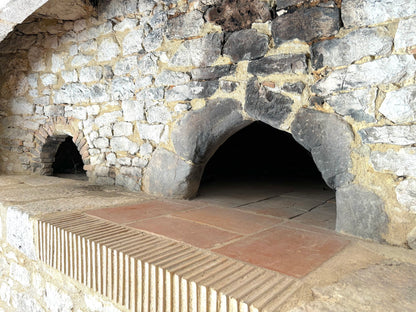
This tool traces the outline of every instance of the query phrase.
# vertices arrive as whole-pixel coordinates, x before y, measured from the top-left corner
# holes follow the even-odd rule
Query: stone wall
[[[53,137],[72,136],[83,155],[85,168],[91,181],[101,184],[114,184],[163,196],[190,197],[196,193],[205,164],[219,146],[231,135],[255,120],[260,120],[278,129],[290,132],[299,143],[310,151],[326,183],[337,191],[337,230],[366,238],[402,245],[415,240],[416,173],[414,168],[415,118],[414,105],[415,101],[416,5],[407,1],[346,0],[342,1],[208,1],[162,0],[119,1],[99,1],[97,15],[75,20],[42,19],[36,14],[15,28],[0,47],[1,105],[1,169],[5,172],[30,172],[47,173],[44,146]]]

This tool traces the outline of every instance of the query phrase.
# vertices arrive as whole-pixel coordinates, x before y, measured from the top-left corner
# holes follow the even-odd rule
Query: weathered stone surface
[[[285,54],[281,55],[278,55],[266,57],[258,60],[251,61],[248,66],[248,72],[254,75],[266,76],[267,75],[281,73],[286,73],[301,74],[306,73],[307,68],[306,59],[306,55],[294,55]]]
[[[377,241],[383,241],[383,235],[387,233],[389,220],[384,208],[384,202],[379,196],[359,185],[352,184],[338,189],[336,193],[337,208],[336,231],[343,232],[356,236]]]
[[[375,105],[376,91],[369,88],[346,93],[342,93],[333,95],[326,98],[327,103],[334,108],[335,112],[343,116],[350,116],[357,121],[375,122]]]
[[[217,66],[209,67],[196,68],[191,70],[191,75],[193,80],[212,80],[220,78],[224,76],[226,76],[231,75],[235,73],[236,67],[235,65],[221,65]]]
[[[10,277],[17,281],[18,282],[22,285],[26,287],[28,287],[30,284],[30,278],[29,271],[24,267],[13,262],[10,266]]]
[[[114,136],[129,136],[133,134],[133,127],[132,123],[128,122],[115,122],[113,126],[113,132]]]
[[[400,49],[410,47],[416,45],[416,39],[414,35],[413,35],[415,31],[416,27],[416,17],[414,17],[407,20],[401,20],[398,25],[398,26],[394,40],[394,43],[395,49]],[[415,9],[415,13],[416,15],[416,11]]]
[[[299,308],[296,308],[290,312],[331,312],[374,311],[406,311],[411,312],[416,304],[416,297],[414,291],[416,285],[415,281],[416,275],[416,265],[408,263],[402,263],[391,261],[387,261],[387,263],[377,264],[373,265],[350,274],[336,283],[326,286],[317,287],[312,289],[315,300],[310,302]]]
[[[138,76],[138,61],[136,56],[129,56],[123,58],[115,64],[114,69],[114,74],[118,76],[127,75],[125,74],[130,74],[133,76]]]
[[[35,241],[33,235],[34,232],[32,219],[31,221],[28,215],[24,213],[13,207],[9,207],[7,210],[6,221],[7,241],[10,245],[14,247],[31,259],[34,260],[36,259],[36,252]]]
[[[145,51],[150,52],[157,50],[162,44],[163,42],[163,30],[161,29],[156,29],[148,34],[143,40],[142,44]]]
[[[351,145],[354,139],[354,135],[349,125],[340,118],[334,115],[308,109],[301,109],[297,114],[291,126],[291,132],[296,141],[308,150],[311,154],[326,183],[332,188],[336,189],[345,185],[352,181],[353,177],[348,171],[352,168],[351,151]]]
[[[93,66],[91,67],[85,67],[81,68],[79,78],[80,81],[84,83],[87,82],[96,82],[102,79],[102,68],[98,66]]]
[[[393,41],[385,27],[378,28],[367,28],[359,29],[348,34],[344,38],[321,41],[312,46],[312,63],[315,68],[320,68],[324,66],[335,67],[344,65],[348,65],[366,56],[375,56],[386,55],[391,52]]]
[[[39,312],[43,312],[45,311],[42,307],[34,298],[29,295],[25,293],[21,293],[14,291],[12,291],[11,296],[12,296],[11,301],[14,308],[18,311],[26,311]]]
[[[237,82],[231,81],[221,80],[219,85],[221,90],[228,93],[231,93],[235,91],[239,85]]]
[[[268,35],[258,33],[255,29],[248,29],[235,32],[230,35],[224,45],[223,54],[229,55],[234,63],[244,60],[252,60],[257,59],[263,57],[266,53],[268,49]]]
[[[78,75],[76,70],[71,70],[73,71],[62,71],[61,73],[61,77],[64,79],[65,83],[77,82],[78,80]]]
[[[57,90],[54,96],[54,104],[75,104],[89,101],[91,95],[90,90],[87,86],[79,83],[73,83],[69,84],[66,84],[62,86],[60,90]]]
[[[387,93],[385,98],[379,110],[384,116],[395,123],[403,123],[412,122],[416,121],[416,85],[411,85],[392,92]]]
[[[414,228],[407,236],[407,243],[410,248],[416,250],[416,228]]]
[[[40,76],[42,83],[44,86],[48,86],[56,84],[58,80],[55,74],[45,74]]]
[[[92,57],[94,56],[90,55],[79,54],[74,57],[71,63],[72,66],[75,67],[81,67],[86,65],[94,58]],[[65,68],[63,64],[62,67],[59,69],[63,69]],[[100,54],[98,54],[98,58],[100,58]]]
[[[296,10],[295,12],[283,15],[276,18],[272,21],[272,35],[276,44],[282,43],[284,41],[291,40],[296,38],[308,42],[323,37],[329,37],[335,35],[340,28],[340,24],[339,9],[337,8],[313,7],[311,8],[304,8]]]
[[[209,21],[221,26],[224,32],[232,32],[243,29],[247,29],[251,27],[252,23],[258,21],[265,22],[271,19],[271,15],[270,8],[266,2],[255,0],[225,0],[214,4],[215,5],[206,12],[205,18]]]
[[[175,154],[162,148],[157,148],[153,155],[145,172],[143,179],[143,189],[147,192],[154,195],[167,197],[180,198],[189,198],[195,196],[198,189],[203,170],[203,166],[193,165],[183,160]]]
[[[119,111],[113,111],[115,112],[111,112],[105,113],[95,119],[95,124],[100,127],[105,126],[107,126],[117,121],[122,115],[123,114]]]
[[[178,72],[174,71],[164,70],[156,77],[155,82],[155,86],[168,86],[179,85],[187,83],[191,80],[188,74],[182,72]]]
[[[405,207],[410,211],[414,213],[416,213],[416,180],[412,178],[408,178],[399,183],[399,184],[396,188],[395,192],[396,192],[397,199],[400,204]],[[416,239],[414,243],[416,247]],[[415,167],[414,163],[412,166]],[[416,248],[413,247],[413,249],[416,249]]]
[[[139,148],[139,145],[125,137],[114,137],[110,139],[110,143],[111,149],[114,152],[121,152],[125,151],[131,153],[129,154],[134,154],[138,152]]]
[[[161,142],[161,140],[162,134],[164,130],[164,125],[151,125],[139,123],[137,125],[137,129],[139,133],[140,138],[144,140],[150,140],[156,143],[157,144]]]
[[[407,17],[416,14],[416,3],[405,0],[388,1],[370,0],[344,0],[342,3],[342,7],[341,11],[342,15],[342,19],[345,27],[354,27],[371,25],[394,19]]]
[[[136,121],[143,120],[144,118],[144,103],[141,101],[132,100],[128,100],[126,101],[122,101],[122,109],[125,122],[126,121]]]
[[[118,56],[120,52],[120,48],[118,44],[112,39],[111,38],[107,38],[102,41],[98,48],[97,55],[98,62],[99,61],[108,61]]]
[[[65,111],[64,116],[67,117],[71,117],[82,120],[86,120],[87,118],[87,111],[85,107],[78,107],[70,106],[66,106],[64,107],[66,108],[62,107],[62,111],[64,109]],[[61,115],[63,114],[59,112],[57,115]],[[45,107],[45,116],[46,114],[46,108],[48,107]],[[53,106],[57,106],[55,105],[50,105]]]
[[[292,111],[293,100],[286,96],[269,90],[258,82],[257,78],[251,78],[247,85],[246,92],[246,99],[244,109],[250,117],[264,122],[274,127],[279,129]]]
[[[147,121],[150,123],[160,123],[165,124],[171,120],[171,115],[169,109],[165,106],[161,106],[157,105],[149,108],[147,112]]]
[[[411,125],[409,126],[391,126],[371,127],[359,130],[359,133],[364,143],[374,144],[377,143],[382,143],[400,145],[410,145],[416,142],[416,125]]]
[[[381,172],[388,171],[392,172],[398,176],[411,176],[416,177],[416,148],[410,147],[408,148],[403,148],[398,151],[395,151],[391,149],[387,150],[387,152],[383,152],[375,151],[371,152],[371,162],[375,170]]]
[[[154,54],[150,53],[149,53],[144,56],[138,61],[138,66],[140,71],[142,75],[153,75],[157,73],[159,68],[158,67],[157,63],[158,59]]]
[[[306,2],[306,0],[277,0],[276,3],[276,10],[278,10],[283,9],[288,7],[297,5]]]
[[[109,19],[119,16],[124,16],[131,13],[135,13],[138,7],[138,2],[140,1],[134,0],[99,0],[98,3],[98,11],[100,15],[104,18]]]
[[[134,94],[135,87],[133,79],[130,77],[117,77],[113,79],[112,84],[112,96],[113,100],[126,100],[132,97]]]
[[[27,100],[26,98],[22,97],[16,97],[18,98],[13,98],[10,103],[10,108],[12,113],[15,114],[20,115],[24,115],[29,114],[27,115],[33,114],[34,110],[34,105],[28,101]]]
[[[241,104],[235,100],[229,99],[218,99],[214,100],[209,100],[204,108],[194,111],[189,112],[183,119],[178,122],[172,132],[172,140],[175,150],[179,156],[196,164],[204,164],[213,155],[216,150],[226,139],[239,130],[251,123],[252,121],[244,120],[241,114]]]
[[[331,93],[356,88],[368,87],[379,84],[393,83],[397,83],[412,77],[416,69],[416,60],[410,55],[393,55],[386,58],[378,59],[374,61],[362,64],[352,65],[346,68],[331,72],[327,77],[321,80],[311,88],[313,91],[322,95],[327,95]]]
[[[55,73],[59,72],[64,69],[65,69],[65,64],[64,66],[65,58],[68,56],[64,53],[53,53],[51,57],[51,69],[53,73]],[[77,62],[73,63],[73,64],[77,65]],[[38,55],[38,58],[40,58],[40,55]]]
[[[183,39],[195,36],[199,34],[204,23],[203,14],[195,9],[189,13],[177,16],[168,20],[167,25],[167,29],[166,36],[169,40],[176,39]]]
[[[166,101],[180,101],[191,100],[197,98],[206,98],[214,94],[217,89],[219,84],[218,81],[193,81],[187,84],[174,87],[166,91]]]
[[[107,86],[103,84],[96,84],[90,87],[90,99],[91,103],[99,103],[108,102],[110,99],[110,95],[108,91],[107,90]]]
[[[124,19],[113,27],[114,31],[118,32],[122,32],[128,30],[130,30],[136,27],[138,23],[138,19],[126,18]],[[113,1],[114,3],[117,1]]]
[[[155,87],[157,88],[152,88],[146,89],[142,91],[137,94],[136,95],[137,100],[140,100],[146,103],[147,104],[149,104],[149,102],[154,101],[162,100],[164,97],[165,92],[163,87]]]
[[[136,53],[142,50],[143,30],[141,29],[137,29],[139,30],[133,30],[131,31],[124,37],[122,45],[123,53],[124,56]]]
[[[44,294],[44,298],[46,305],[49,309],[52,312],[68,312],[72,311],[73,307],[73,303],[70,297],[61,290],[59,289],[54,285],[48,282],[47,281]]]
[[[304,83],[299,81],[300,82],[292,83],[286,83],[282,86],[282,90],[286,92],[296,93],[301,94],[305,88],[305,84]]]
[[[211,33],[202,38],[185,41],[179,48],[175,54],[169,62],[169,66],[186,66],[205,67],[211,65],[221,54],[222,43],[223,34],[217,33]]]

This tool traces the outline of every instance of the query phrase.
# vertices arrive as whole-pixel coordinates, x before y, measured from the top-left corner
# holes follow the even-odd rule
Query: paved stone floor
[[[84,212],[91,216],[111,221],[128,227],[150,232],[177,240],[258,266],[297,278],[303,283],[303,291],[297,294],[290,307],[294,311],[416,311],[416,252],[402,248],[376,244],[340,234],[334,231],[336,215],[334,193],[323,185],[317,184],[283,182],[279,183],[226,181],[208,184],[201,187],[199,196],[192,200],[171,200],[159,199],[140,193],[131,193],[116,187],[94,186],[85,181],[62,179],[54,177],[20,176],[2,176],[0,180],[0,198],[4,206],[13,205],[33,216],[47,213],[67,210]]]

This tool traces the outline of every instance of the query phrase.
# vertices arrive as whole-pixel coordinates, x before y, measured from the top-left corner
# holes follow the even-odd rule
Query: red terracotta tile
[[[139,221],[128,225],[128,226],[158,234],[177,240],[188,243],[197,247],[204,248],[212,248],[217,244],[221,244],[239,237],[239,235],[237,234],[225,231],[209,226],[178,218],[162,216],[157,218],[150,219],[143,221]]]
[[[311,272],[344,248],[350,241],[337,236],[321,232],[302,231],[298,229],[279,226],[271,229],[237,241],[230,244],[214,250],[214,251],[227,256],[296,277],[301,277]]]
[[[282,222],[283,220],[272,217],[256,215],[248,212],[244,212],[236,209],[228,208],[223,208],[215,206],[208,206],[203,208],[190,210],[182,212],[176,213],[174,215],[181,218],[214,226],[226,230],[236,232],[242,234],[251,234],[270,227]]]
[[[95,216],[118,223],[127,223],[132,222],[138,220],[156,217],[158,216],[165,215],[184,210],[190,209],[190,206],[175,202],[154,200],[153,201],[149,201],[135,205],[123,206],[122,207],[106,208],[88,211],[87,214]]]

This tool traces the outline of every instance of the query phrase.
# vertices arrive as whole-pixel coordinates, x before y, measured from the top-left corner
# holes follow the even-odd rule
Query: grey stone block
[[[159,196],[178,198],[189,198],[195,196],[198,189],[203,170],[203,166],[199,165],[194,165],[182,159],[177,155],[170,151],[161,148],[157,148],[146,169],[143,178],[143,189],[148,193]]]
[[[276,10],[278,10],[283,9],[288,7],[293,6],[307,2],[306,0],[277,0],[276,3]]]
[[[337,231],[346,233],[363,238],[380,242],[384,241],[383,235],[387,234],[389,219],[384,209],[385,209],[383,201],[379,196],[359,185],[353,185],[346,186],[338,189],[336,193],[337,210],[336,229]]]
[[[332,188],[336,189],[345,185],[352,181],[354,177],[348,172],[352,167],[351,150],[351,146],[354,136],[350,126],[343,120],[335,115],[302,108],[297,114],[291,126],[291,132],[296,141],[308,150],[311,154],[326,183]]]
[[[296,93],[301,94],[305,88],[305,84],[304,83],[299,81],[300,82],[292,83],[286,83],[282,86],[282,90],[286,92]]]
[[[387,93],[386,96],[379,109],[379,112],[383,114],[387,118],[397,124],[403,123],[414,122],[416,121],[416,85],[412,85]]]
[[[311,89],[316,93],[322,95],[327,95],[332,93],[355,88],[361,88],[368,87],[380,84],[393,83],[398,83],[407,79],[413,76],[416,69],[416,60],[410,55],[392,55],[392,56],[375,60],[373,61],[362,64],[352,65],[346,68],[331,72],[327,77],[317,82]]]
[[[124,56],[129,55],[135,53],[137,53],[142,50],[143,32],[142,28],[137,30],[133,30],[128,33],[124,38],[122,44],[123,54]]]
[[[100,0],[98,3],[98,11],[101,16],[106,19],[109,19],[120,16],[124,16],[131,13],[135,13],[137,10],[139,1],[135,0]]]
[[[217,66],[209,67],[196,68],[191,70],[191,75],[193,80],[212,80],[220,78],[224,76],[226,76],[231,75],[235,73],[236,67],[235,65],[221,65]]]
[[[229,55],[234,63],[244,60],[252,60],[257,59],[263,57],[267,53],[268,49],[268,42],[269,40],[267,35],[258,33],[255,29],[248,29],[235,32],[230,35],[224,45],[223,54]]]
[[[410,145],[416,143],[416,125],[404,126],[389,126],[373,127],[365,128],[358,131],[362,139],[363,143],[373,144],[380,143],[399,145]]]
[[[181,120],[177,123],[172,131],[172,141],[176,152],[181,158],[191,161],[196,164],[204,164],[214,154],[216,150],[226,139],[239,130],[251,123],[253,121],[244,120],[241,113],[241,105],[238,101],[231,99],[217,99],[208,101],[205,107],[195,111],[191,111]]]
[[[205,98],[209,97],[215,93],[219,86],[219,82],[214,80],[215,81],[192,81],[187,84],[174,87],[166,91],[166,101],[182,101],[191,100],[197,98]]]
[[[196,10],[195,10],[188,13],[169,19],[167,23],[167,29],[166,36],[168,40],[177,39],[183,39],[196,36],[199,34],[204,23],[203,14]]]
[[[174,71],[164,70],[156,77],[155,82],[155,86],[168,86],[179,85],[187,83],[190,81],[190,76],[187,74],[182,72],[178,72]]]
[[[388,35],[388,31],[384,26],[379,28],[369,28],[359,29],[348,34],[344,37],[340,39],[325,40],[317,43],[312,46],[312,63],[315,68],[320,68],[324,66],[335,67],[344,65],[348,65],[366,56],[379,56],[391,53],[393,43],[393,39]]]
[[[293,100],[286,96],[269,90],[258,82],[257,78],[251,78],[247,84],[246,93],[246,99],[244,109],[251,118],[262,121],[278,129],[279,129],[292,111]]]
[[[280,73],[285,73],[302,74],[307,72],[306,55],[276,55],[262,58],[262,59],[251,61],[248,66],[248,72],[254,75],[258,75],[263,76]]]
[[[156,29],[148,34],[143,40],[142,44],[145,51],[147,52],[151,52],[156,50],[162,45],[163,41],[163,30],[161,29]]]
[[[412,15],[416,14],[416,2],[405,0],[386,1],[374,0],[343,0],[341,10],[344,26],[348,28],[351,27],[364,26],[376,24],[390,20],[412,16]]]
[[[340,18],[339,9],[335,7],[332,8],[316,7],[310,8],[303,8],[276,18],[272,22],[272,35],[276,44],[282,43],[284,41],[291,40],[296,38],[308,42],[323,37],[329,37],[335,35],[340,28]]]

